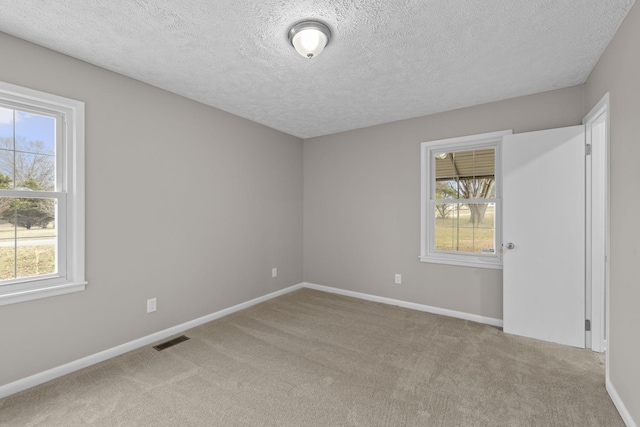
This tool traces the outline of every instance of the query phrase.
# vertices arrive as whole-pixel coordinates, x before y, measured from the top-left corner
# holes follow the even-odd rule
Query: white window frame
[[[85,187],[84,183],[85,107],[83,102],[3,82],[0,82],[0,100],[9,106],[28,111],[44,111],[57,117],[58,129],[56,152],[56,169],[62,172],[56,174],[56,192],[37,192],[13,190],[0,190],[0,197],[31,197],[53,198],[57,200],[57,237],[58,273],[49,275],[2,281],[0,285],[0,306],[85,290],[86,283],[85,278]]]
[[[421,244],[420,261],[424,262],[495,269],[502,269],[502,251],[501,247],[502,221],[502,171],[501,158],[502,136],[512,134],[512,130],[500,131],[425,142],[421,143]],[[495,204],[495,251],[491,254],[479,254],[459,252],[441,251],[435,250],[434,243],[435,218],[434,213],[435,205],[435,153],[476,150],[489,148],[495,148],[495,196],[492,200]],[[486,199],[471,199],[466,202],[486,203]]]

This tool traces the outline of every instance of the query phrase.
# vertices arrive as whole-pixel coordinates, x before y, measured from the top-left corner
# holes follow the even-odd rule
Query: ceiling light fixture
[[[310,59],[320,54],[325,47],[329,43],[331,36],[330,29],[323,23],[316,21],[303,21],[293,26],[289,31],[288,38],[292,45],[300,55]]]

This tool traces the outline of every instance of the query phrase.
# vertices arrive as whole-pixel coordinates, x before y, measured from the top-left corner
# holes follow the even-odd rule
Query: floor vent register
[[[158,351],[161,351],[174,346],[185,341],[189,340],[189,337],[183,335],[165,342],[155,346],[152,347]]]

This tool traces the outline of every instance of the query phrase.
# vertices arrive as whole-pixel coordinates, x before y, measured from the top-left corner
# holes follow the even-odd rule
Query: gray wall
[[[0,80],[85,101],[87,105],[87,288],[85,292],[0,307],[0,334],[4,341],[0,353],[0,385],[4,384],[303,281],[309,282],[497,318],[502,318],[502,284],[500,271],[419,263],[419,142],[511,128],[519,132],[574,125],[607,91],[611,91],[611,333],[610,338],[611,380],[635,420],[640,420],[640,371],[635,357],[640,351],[638,336],[640,289],[635,268],[640,262],[636,234],[627,227],[636,223],[640,202],[632,197],[635,160],[640,154],[640,61],[636,52],[640,33],[640,8],[634,7],[585,85],[303,141],[180,97],[0,33],[0,47],[4,60]],[[158,313],[145,314],[145,299],[158,296]],[[393,285],[393,273],[403,273],[403,285]],[[270,268],[278,266],[280,277],[270,279]]]
[[[637,161],[640,156],[640,57],[639,53],[640,29],[640,7],[637,3],[631,10],[586,83],[586,111],[590,110],[606,92],[610,92],[610,116],[611,122],[610,145],[610,228],[610,334],[609,338],[610,380],[636,423],[640,424],[640,366],[638,362],[640,353],[640,281],[638,273],[640,262],[640,236],[638,221],[640,201],[637,197],[638,176]]]
[[[495,318],[502,319],[502,271],[424,263],[419,262],[420,238],[420,142],[512,128],[517,133],[580,124],[583,116],[584,86],[570,88],[524,97],[312,139],[304,140],[304,279],[308,282]],[[402,273],[403,285],[394,285],[394,273]]]
[[[57,366],[298,283],[302,282],[302,140],[0,33],[0,50],[3,58],[0,77],[3,81],[76,99],[86,102],[86,268],[89,284],[84,292],[0,307],[0,385],[52,368]],[[158,312],[146,315],[146,298],[158,297]],[[271,279],[271,267],[279,267],[279,278]]]

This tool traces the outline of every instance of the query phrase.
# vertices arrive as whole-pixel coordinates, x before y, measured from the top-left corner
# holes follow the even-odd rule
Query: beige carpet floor
[[[192,339],[160,352],[148,346],[1,400],[0,425],[5,426],[337,426],[625,426],[604,388],[604,367],[593,352],[507,335],[495,327],[309,290],[305,288],[185,332]]]

